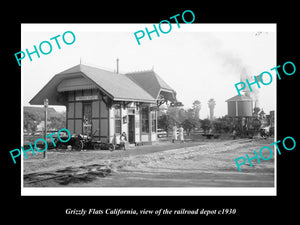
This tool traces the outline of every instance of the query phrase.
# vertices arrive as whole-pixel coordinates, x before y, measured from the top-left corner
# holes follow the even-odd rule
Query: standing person
[[[176,124],[175,124],[172,129],[172,143],[176,142],[174,141],[177,140],[177,128]]]
[[[126,147],[127,138],[126,134],[127,133],[123,132],[120,137],[120,146],[123,147],[123,148],[125,152],[126,148],[125,145]]]
[[[236,139],[236,130],[234,129],[232,133],[233,137],[233,139]]]
[[[184,136],[183,132],[184,130],[182,126],[180,126],[179,131],[179,137],[180,143],[184,143]]]
[[[111,151],[114,151],[116,147],[117,143],[117,138],[115,133],[112,140],[112,147]]]

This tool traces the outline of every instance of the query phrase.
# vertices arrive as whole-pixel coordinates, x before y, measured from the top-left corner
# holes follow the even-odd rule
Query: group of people
[[[115,150],[116,146],[119,144],[121,148],[121,149],[126,150],[126,147],[127,137],[125,132],[123,132],[120,136],[119,141],[118,139],[115,133],[114,136],[112,140],[112,145],[113,147],[111,151]],[[172,143],[175,143],[176,140],[179,139],[180,143],[184,143],[184,133],[183,135],[184,130],[182,126],[181,125],[178,129],[176,125],[176,123],[173,127],[172,132]],[[177,132],[178,130],[178,134],[177,136]]]
[[[121,149],[126,150],[126,148],[127,136],[125,132],[123,132],[120,136],[119,140],[118,141],[117,137],[115,133],[114,136],[112,140],[112,147],[111,151],[114,151],[115,150],[117,145],[119,144]]]
[[[176,139],[177,141],[177,136],[178,138],[180,142],[180,143],[184,143],[184,133],[183,135],[184,130],[182,126],[179,127],[179,130],[176,125],[177,124],[175,124],[172,129],[172,143],[175,143]],[[177,129],[178,131],[178,137],[177,134]]]

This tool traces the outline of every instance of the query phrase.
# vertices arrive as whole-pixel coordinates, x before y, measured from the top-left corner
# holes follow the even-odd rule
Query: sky
[[[133,32],[153,28],[153,24],[22,24],[21,50],[33,51],[33,45],[39,46],[42,41],[49,41],[52,45],[52,52],[47,55],[40,54],[40,59],[33,53],[31,62],[26,56],[22,62],[22,93],[23,105],[28,106],[29,102],[42,87],[56,74],[80,63],[112,71],[116,70],[116,59],[119,58],[119,72],[124,73],[152,69],[176,91],[178,101],[181,101],[186,109],[192,107],[192,103],[198,99],[201,103],[200,118],[204,119],[209,115],[208,100],[213,97],[216,101],[215,112],[215,117],[227,115],[227,105],[226,100],[238,94],[233,84],[240,82],[240,76],[252,77],[266,71],[270,71],[275,79],[275,72],[269,70],[276,66],[276,24],[181,24],[179,29],[176,24],[172,24],[172,30],[167,34],[160,33],[158,38],[155,33],[151,34],[152,41],[146,36],[140,40],[142,45],[138,45]],[[276,78],[272,83],[266,86],[262,85],[259,91],[259,98],[260,106],[267,114],[271,110],[275,110],[276,102]],[[72,31],[75,35],[76,39],[73,44],[67,45],[60,39],[61,50],[57,48],[54,40],[50,41],[52,37],[62,34],[67,31]],[[65,110],[65,107],[55,107],[58,111]]]

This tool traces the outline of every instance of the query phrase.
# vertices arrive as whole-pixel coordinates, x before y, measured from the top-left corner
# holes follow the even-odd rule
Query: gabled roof
[[[253,101],[252,98],[249,97],[244,95],[238,96],[240,95],[237,95],[227,100],[226,101],[226,102],[235,101]]]
[[[127,76],[135,82],[141,87],[149,93],[153,98],[157,99],[161,93],[162,92],[167,92],[173,95],[173,100],[177,99],[176,98],[176,92],[157,74],[152,70],[148,70],[150,71],[135,72],[131,73],[126,73]]]
[[[57,87],[63,80],[71,78],[83,77],[88,80],[94,85],[95,85],[103,92],[110,97],[113,101],[137,101],[151,103],[155,103],[156,99],[152,96],[140,86],[127,76],[123,74],[119,74],[105,70],[85,65],[80,64],[55,75],[36,95],[30,102],[30,104],[43,105],[43,99],[48,98],[49,104],[56,105],[60,105],[64,104],[60,100],[60,95],[58,91],[57,92]]]

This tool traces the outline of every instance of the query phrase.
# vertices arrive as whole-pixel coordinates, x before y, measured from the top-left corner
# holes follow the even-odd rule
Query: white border
[[[21,26],[21,34],[24,32],[50,32],[51,30],[64,32],[66,31],[66,27],[74,32],[135,32],[139,30],[143,29],[152,25],[151,23],[124,24],[109,24],[105,23],[101,24],[88,24],[83,23],[79,24],[38,24],[23,23]],[[188,24],[180,23],[180,28],[177,27],[176,23],[172,23],[172,27],[174,27],[171,32],[255,32],[259,31],[266,32],[277,32],[277,27],[275,23],[267,24],[263,23],[257,24],[220,24],[196,24],[198,23]]]
[[[225,187],[193,188],[189,188],[185,187],[181,188],[124,188],[107,187],[93,188],[79,188],[75,187],[65,188],[23,187],[23,157],[21,157],[21,195],[24,196],[103,196],[277,196],[277,152],[274,145],[274,153],[276,152],[274,159],[275,166],[274,177],[274,187],[259,188],[255,187],[248,188],[229,188]],[[66,31],[66,26],[75,33],[75,31],[98,32],[135,32],[149,25],[150,24],[21,24],[21,46],[23,46],[23,41],[22,36],[23,32],[44,32],[53,30],[58,31]],[[277,32],[277,25],[273,23],[271,24],[189,24],[180,24],[181,28],[172,30],[172,32],[255,32],[259,31],[266,32]],[[21,146],[23,146],[23,71],[21,66]],[[277,140],[277,133],[276,129],[277,125],[277,95],[275,94],[275,140]],[[275,92],[277,91],[277,79],[275,79]]]
[[[27,188],[22,188],[22,195],[37,196],[102,196],[276,196],[276,188],[271,187],[261,188],[228,188],[224,187],[198,188],[188,188],[184,187],[172,188],[133,188],[127,187],[117,188],[113,187],[99,188],[93,188],[89,187],[85,188],[78,188],[74,187],[70,188],[60,188],[52,187],[54,188],[45,187],[33,188],[29,187]]]

